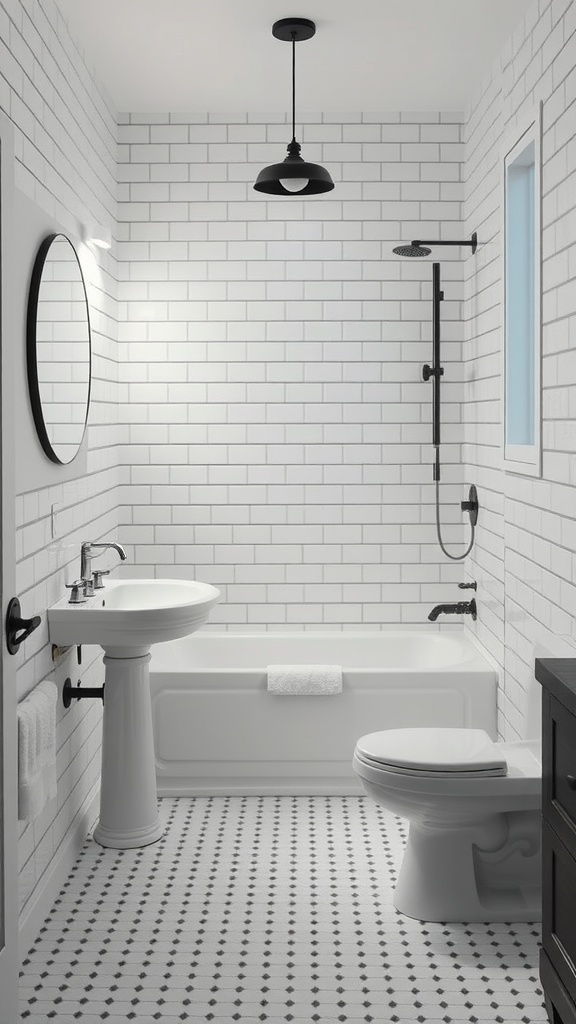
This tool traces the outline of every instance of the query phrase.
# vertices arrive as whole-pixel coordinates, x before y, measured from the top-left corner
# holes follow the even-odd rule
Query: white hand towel
[[[289,695],[329,695],[342,692],[342,668],[338,665],[269,665],[267,671],[268,689],[270,693]]]
[[[49,681],[43,681],[18,705],[19,786],[18,793],[18,815],[20,820],[29,822],[38,816],[49,801],[57,796],[56,760],[56,712],[58,692],[55,684]]]

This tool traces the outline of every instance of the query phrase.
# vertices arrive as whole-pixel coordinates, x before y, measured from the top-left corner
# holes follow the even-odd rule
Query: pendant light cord
[[[293,137],[293,141],[295,141],[295,52],[296,34],[293,30],[292,35],[292,117]]]

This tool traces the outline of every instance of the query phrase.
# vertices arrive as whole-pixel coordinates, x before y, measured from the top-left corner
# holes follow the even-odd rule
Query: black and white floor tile
[[[392,892],[405,838],[405,824],[366,799],[332,797],[225,797],[162,800],[167,830],[163,840],[142,850],[106,850],[89,839],[37,940],[24,961],[21,979],[21,1021],[55,1020],[59,1024],[124,1024],[128,1021],[171,1024],[180,1021],[251,1024],[343,1024],[361,1022],[475,1024],[529,1024],[546,1021],[537,969],[539,926],[527,924],[424,924],[402,917],[392,906]]]

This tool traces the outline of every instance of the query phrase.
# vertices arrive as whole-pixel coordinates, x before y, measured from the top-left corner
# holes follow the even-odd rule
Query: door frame
[[[15,567],[15,550],[16,544],[14,402],[15,359],[19,343],[24,344],[16,329],[11,273],[14,232],[13,216],[14,200],[14,132],[12,122],[0,110],[0,341],[1,419],[0,423],[1,455],[1,511],[2,515],[0,563],[1,567],[0,585],[2,625],[2,649],[0,657],[0,842],[2,846],[0,853],[0,1024],[9,1024],[18,1019],[18,896],[17,719],[16,658],[9,655],[6,647],[4,626],[8,602],[16,592]]]

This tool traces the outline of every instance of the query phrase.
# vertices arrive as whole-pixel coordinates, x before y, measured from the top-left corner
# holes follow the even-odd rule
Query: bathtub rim
[[[216,674],[231,671],[240,674],[266,673],[268,663],[285,663],[285,659],[270,658],[255,660],[249,664],[178,664],[175,657],[172,662],[163,659],[171,652],[175,655],[189,646],[203,645],[210,640],[217,644],[225,640],[250,642],[298,640],[304,639],[325,641],[332,646],[338,637],[346,641],[384,640],[388,637],[401,638],[424,637],[445,642],[449,648],[454,642],[470,656],[444,664],[440,662],[429,667],[418,664],[402,664],[382,662],[373,664],[359,664],[344,660],[339,661],[337,655],[327,651],[326,662],[341,664],[344,673],[355,673],[394,672],[402,675],[421,672],[428,674],[460,672],[495,672],[498,686],[500,669],[495,659],[489,655],[470,630],[463,629],[445,632],[412,629],[362,630],[344,630],[336,631],[293,631],[240,632],[205,630],[179,639],[152,646],[150,672],[155,675],[194,673]],[[304,664],[304,658],[291,663]],[[315,659],[314,663],[322,663]]]

